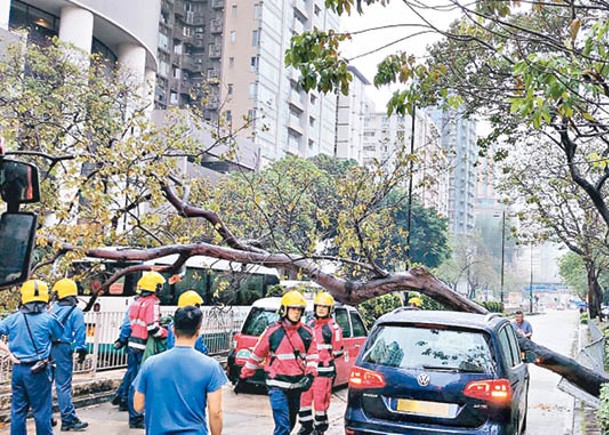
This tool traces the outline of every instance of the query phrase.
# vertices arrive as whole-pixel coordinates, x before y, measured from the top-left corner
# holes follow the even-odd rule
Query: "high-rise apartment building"
[[[414,153],[419,160],[413,165],[413,194],[424,207],[433,208],[442,216],[447,216],[448,206],[449,171],[439,132],[431,118],[424,112],[420,111],[415,114]],[[388,168],[395,162],[396,154],[398,150],[410,151],[412,128],[412,117],[394,115],[389,117],[383,112],[374,112],[367,115],[364,120],[363,145],[363,165],[370,165],[376,160]]]
[[[476,120],[466,119],[460,111],[454,109],[446,111],[435,109],[426,110],[435,123],[441,135],[443,147],[449,160],[450,170],[448,214],[449,222],[449,230],[454,234],[468,234],[473,232],[475,224],[476,189],[477,171],[476,173],[477,149]]]
[[[220,112],[239,135],[248,137],[258,146],[260,163],[264,164],[290,154],[307,157],[319,154],[335,155],[336,95],[325,96],[313,91],[306,94],[298,85],[298,72],[285,68],[284,54],[290,43],[291,35],[314,29],[338,28],[338,16],[325,8],[322,0],[162,0],[162,9],[159,40],[159,73],[156,100],[157,109],[192,103],[203,94],[207,118],[215,120]],[[245,119],[251,120],[251,127],[241,131]]]
[[[353,80],[350,85],[349,95],[338,95],[337,100],[337,105],[336,142],[334,155],[339,158],[347,160],[352,159],[363,165],[364,120],[371,114],[375,112],[374,102],[367,96],[365,90],[370,83],[357,68],[350,66],[349,70],[353,76]]]

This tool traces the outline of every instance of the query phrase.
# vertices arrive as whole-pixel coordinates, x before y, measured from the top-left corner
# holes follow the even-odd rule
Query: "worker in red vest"
[[[327,412],[330,405],[332,386],[336,373],[335,359],[344,356],[344,350],[342,330],[332,317],[332,313],[334,306],[334,298],[327,292],[319,292],[314,300],[314,318],[310,325],[313,329],[319,356],[317,371],[317,376],[314,380],[312,388],[302,394],[299,413],[299,420],[301,427],[297,435],[322,434],[328,430],[329,425]]]
[[[136,412],[133,406],[133,400],[134,390],[132,384],[138,373],[146,346],[149,337],[162,338],[167,337],[167,330],[160,325],[160,301],[156,294],[161,290],[166,281],[164,277],[157,272],[151,271],[144,274],[137,284],[137,289],[140,293],[139,298],[133,302],[129,310],[129,316],[131,331],[128,341],[128,381],[129,391],[128,395],[129,423],[129,428],[145,428],[143,414]]]

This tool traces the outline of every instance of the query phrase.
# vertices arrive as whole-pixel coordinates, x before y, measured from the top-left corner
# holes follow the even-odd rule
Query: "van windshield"
[[[398,368],[415,368],[435,370],[444,370],[485,373],[492,372],[493,361],[488,342],[488,336],[482,332],[450,329],[441,329],[430,327],[396,326],[390,325],[380,327],[365,353],[363,361]]]
[[[256,307],[253,306],[242,328],[242,334],[256,336],[260,336],[269,325],[278,321],[279,316],[276,310],[273,310]]]

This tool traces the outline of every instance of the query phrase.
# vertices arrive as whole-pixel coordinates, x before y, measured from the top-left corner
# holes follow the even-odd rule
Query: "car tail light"
[[[382,374],[374,371],[365,369],[357,366],[353,366],[350,375],[348,384],[350,388],[381,388],[386,386],[385,380]]]
[[[509,380],[505,379],[495,379],[493,380],[489,380],[473,381],[467,384],[464,390],[464,395],[483,400],[498,403],[503,403],[511,401],[512,391]]]
[[[345,428],[345,434],[348,435],[355,435],[355,431],[354,430]]]

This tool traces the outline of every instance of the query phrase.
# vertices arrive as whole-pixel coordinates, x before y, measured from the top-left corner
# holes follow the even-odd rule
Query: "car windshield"
[[[246,335],[260,336],[269,325],[276,322],[279,318],[277,311],[257,307],[253,307],[250,312],[245,323],[243,324],[242,333]]]
[[[242,334],[256,336],[260,336],[268,326],[278,321],[279,317],[277,310],[275,310],[268,308],[253,307],[250,312],[242,328]],[[313,318],[313,312],[307,311],[302,321],[308,324]]]
[[[493,363],[492,356],[489,348],[487,335],[481,332],[458,330],[441,329],[432,327],[408,326],[397,326],[389,325],[380,327],[364,354],[363,361],[381,365],[399,368],[423,368],[433,370],[448,370],[484,373],[492,371]]]

